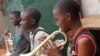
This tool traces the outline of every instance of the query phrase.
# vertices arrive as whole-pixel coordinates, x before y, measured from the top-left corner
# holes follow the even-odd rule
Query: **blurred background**
[[[56,23],[52,13],[52,11],[53,7],[57,0],[0,0],[0,35],[3,34],[4,30],[4,28],[8,27],[9,30],[13,33],[14,33],[14,29],[10,22],[9,21],[8,17],[9,18],[8,16],[7,16],[9,12],[16,10],[21,11],[22,12],[25,8],[32,7],[36,8],[41,12],[42,16],[41,21],[40,19],[40,24],[39,25],[45,28],[47,32],[51,33],[52,32],[57,29],[59,28],[56,26]]]
[[[54,17],[52,13],[53,8],[55,4],[58,0],[0,0],[0,34],[1,36],[4,32],[4,29],[8,27],[9,30],[13,33],[14,33],[14,28],[9,21],[8,17],[9,18],[8,16],[7,16],[9,12],[17,10],[22,12],[23,10],[29,7],[33,7],[36,8],[41,12],[42,16],[41,21],[40,19],[40,24],[39,25],[45,28],[47,32],[51,33],[52,32],[58,29],[58,26],[57,28],[56,23]],[[100,0],[76,0],[79,4],[81,7],[81,13],[80,14],[81,18],[82,18],[93,15],[100,14]]]

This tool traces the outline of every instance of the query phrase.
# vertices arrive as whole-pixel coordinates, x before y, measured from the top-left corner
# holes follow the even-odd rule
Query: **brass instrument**
[[[58,30],[56,31],[55,31],[44,40],[39,46],[29,53],[27,54],[20,54],[20,56],[34,56],[46,43],[50,41],[50,39],[55,37],[55,35],[59,34],[59,33],[63,35],[64,35],[65,39],[65,41],[63,40],[59,40],[55,41],[57,46],[57,47],[62,46],[64,46],[65,45],[67,41],[67,37],[64,32],[60,31],[62,30]],[[61,44],[61,42],[62,42],[62,43]],[[44,54],[44,56],[45,56],[45,55]]]
[[[7,32],[7,33],[3,35],[4,39],[5,39],[6,49],[6,56],[8,56],[13,52],[14,48],[13,38],[10,32]]]

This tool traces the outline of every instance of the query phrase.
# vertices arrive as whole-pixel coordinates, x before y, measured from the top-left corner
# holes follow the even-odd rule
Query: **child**
[[[39,25],[39,21],[41,17],[41,14],[37,9],[33,8],[29,8],[27,9],[21,13],[21,19],[22,17],[21,23],[20,23],[22,27],[26,32],[30,32],[30,35],[32,36],[24,38],[24,40],[25,38],[28,43],[29,41],[30,51],[31,51],[35,49],[35,48],[42,42],[38,40],[44,37],[47,37],[48,35],[41,26],[40,28]],[[40,53],[43,51],[40,51],[39,54],[40,56]],[[25,34],[25,33],[24,32],[24,34]]]
[[[20,39],[22,32],[22,28],[20,27],[20,23],[21,19],[20,16],[21,12],[19,11],[12,11],[9,15],[10,21],[13,25],[15,28],[14,38],[14,42],[17,48],[18,42]]]
[[[13,25],[14,27],[15,25],[15,32],[20,33],[20,23],[21,19],[20,16],[21,12],[19,11],[12,11],[9,15],[10,21]]]
[[[96,56],[96,50],[97,52],[96,48],[97,50],[96,44],[91,33],[89,32],[87,28],[82,27],[82,26],[79,15],[80,8],[78,4],[73,0],[59,0],[55,6],[53,10],[54,17],[56,18],[57,22],[57,24],[62,30],[69,38],[69,45],[67,50],[67,56]],[[53,48],[46,48],[45,53],[46,54],[48,55],[46,56],[66,56],[66,55],[62,55],[59,50],[55,47],[55,44]]]
[[[21,39],[22,32],[22,28],[20,27],[20,23],[21,19],[20,16],[21,12],[19,11],[13,11],[9,13],[9,17],[10,21],[13,25],[15,27],[14,31],[15,29],[14,34],[15,35],[11,37],[15,37],[13,38],[14,46],[13,45],[14,49],[13,51],[15,54],[15,50],[20,47],[18,46],[19,42],[20,38]],[[3,45],[4,43],[3,47],[5,47],[4,45],[5,45],[4,39],[3,37],[2,42]],[[6,31],[5,33],[7,33]],[[6,47],[6,48],[7,48],[8,47]],[[16,51],[16,53],[17,53],[17,52]],[[12,54],[13,54],[13,53],[12,52]]]

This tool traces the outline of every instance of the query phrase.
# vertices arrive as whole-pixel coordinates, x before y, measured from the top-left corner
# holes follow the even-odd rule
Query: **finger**
[[[52,40],[49,41],[52,47],[53,48],[57,48],[57,45],[53,42],[55,41],[50,41]]]
[[[49,49],[53,47],[45,45],[42,47],[46,50],[47,50]]]
[[[46,38],[46,36],[42,36],[37,40],[44,41]]]
[[[43,54],[47,55],[49,53],[47,52],[49,51],[45,50],[44,49]]]
[[[47,48],[43,50],[43,54],[48,55],[50,50],[52,49],[49,48]]]

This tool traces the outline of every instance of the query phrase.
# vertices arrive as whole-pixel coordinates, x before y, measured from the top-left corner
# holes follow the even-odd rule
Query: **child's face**
[[[27,12],[23,12],[22,14],[21,12],[21,17],[22,19],[20,23],[22,25],[20,26],[24,28],[22,29],[28,30],[26,29],[30,29],[32,26],[31,20],[32,21],[30,17],[29,17]]]
[[[69,29],[69,21],[67,19],[66,15],[62,13],[57,9],[54,9],[53,12],[54,16],[56,19],[56,23],[62,30],[66,31],[67,29],[68,27]]]
[[[10,18],[10,22],[14,25],[18,25],[20,22],[20,18],[18,17],[14,14],[10,14],[9,17]]]

